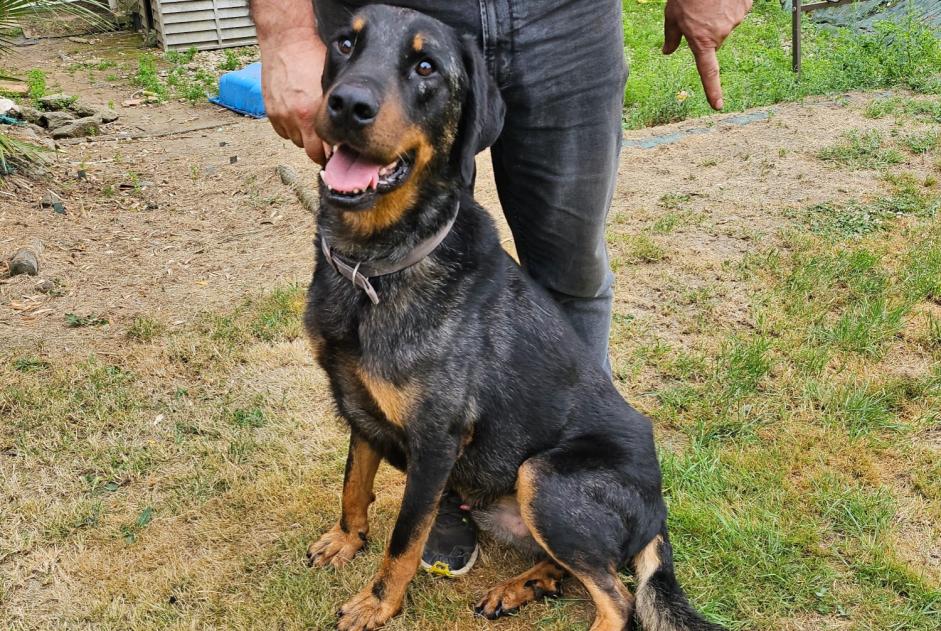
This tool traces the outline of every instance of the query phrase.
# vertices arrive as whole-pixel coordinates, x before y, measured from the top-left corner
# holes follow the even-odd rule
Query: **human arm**
[[[251,11],[255,23],[262,64],[262,87],[267,115],[276,133],[303,148],[311,159],[321,164],[325,162],[324,146],[314,130],[314,116],[322,99],[321,78],[327,49],[318,35],[312,2],[308,0],[251,0]]]

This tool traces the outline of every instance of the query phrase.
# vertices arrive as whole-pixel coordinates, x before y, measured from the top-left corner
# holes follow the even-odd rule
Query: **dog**
[[[591,631],[623,631],[635,619],[648,631],[722,629],[704,620],[689,604],[675,577],[651,422],[627,404],[589,354],[548,293],[534,283],[503,250],[493,221],[472,198],[475,154],[497,141],[505,108],[476,42],[428,16],[406,9],[375,5],[362,8],[331,41],[323,78],[324,97],[315,117],[315,131],[332,148],[321,176],[315,268],[303,321],[318,363],[326,371],[339,415],[349,424],[351,434],[338,523],[307,549],[310,565],[341,567],[364,547],[374,476],[382,459],[407,474],[402,505],[378,571],[369,584],[338,610],[340,631],[376,630],[400,611],[445,489],[455,490],[474,511],[475,520],[497,538],[540,553],[535,567],[491,589],[475,607],[479,614],[492,619],[559,590],[561,578],[571,574],[587,589],[597,609]],[[617,570],[628,566],[636,576],[636,598],[622,582]]]

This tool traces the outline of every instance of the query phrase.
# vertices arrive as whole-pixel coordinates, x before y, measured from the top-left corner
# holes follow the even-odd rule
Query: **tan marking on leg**
[[[405,551],[397,557],[390,556],[387,550],[375,578],[360,592],[340,608],[340,617],[337,627],[339,631],[357,631],[377,628],[386,622],[401,610],[407,587],[417,571],[422,553],[433,523],[434,511],[418,527]]]
[[[633,608],[634,598],[623,584],[614,569],[610,569],[613,585],[618,594],[618,598],[613,597],[609,592],[597,584],[595,580],[588,576],[575,574],[585,587],[592,599],[596,607],[596,617],[589,631],[622,631],[626,628]]]
[[[397,386],[379,377],[375,377],[359,366],[357,373],[364,386],[368,391],[379,408],[390,422],[401,427],[405,427],[417,399],[419,389],[416,384],[407,384],[403,387]]]
[[[423,48],[424,44],[424,39],[422,34],[419,33],[414,36],[412,43],[412,47],[415,52],[421,52]]]
[[[358,33],[362,31],[365,25],[365,19],[361,16],[356,16],[352,23],[352,27],[354,32]]]
[[[557,558],[537,528],[531,505],[536,493],[535,485],[536,473],[532,464],[525,462],[519,468],[517,482],[517,497],[522,518],[537,542],[553,559],[581,582],[589,593],[596,607],[596,617],[590,631],[623,631],[629,619],[633,606],[633,597],[621,581],[614,567],[609,568],[609,572],[612,576],[614,587],[622,601],[621,604],[596,582],[592,577],[576,571]]]
[[[372,491],[375,475],[382,457],[364,441],[351,438],[350,455],[352,461],[344,481],[342,501],[342,515],[340,521],[317,541],[310,544],[306,553],[310,566],[322,567],[329,564],[335,567],[341,567],[351,560],[365,544],[368,527],[368,508],[374,499]]]
[[[375,476],[381,460],[381,455],[366,442],[358,439],[351,447],[353,462],[344,482],[342,502],[342,512],[344,524],[348,532],[368,534],[368,508],[374,500],[373,487]]]
[[[546,560],[539,563],[529,570],[490,589],[477,606],[477,613],[492,619],[509,612],[513,611],[530,602],[548,596],[558,595],[561,591],[561,581],[565,574],[564,570],[553,561]]]

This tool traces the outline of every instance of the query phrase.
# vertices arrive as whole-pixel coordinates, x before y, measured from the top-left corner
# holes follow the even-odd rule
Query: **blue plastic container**
[[[213,103],[247,116],[262,118],[266,115],[262,93],[261,82],[261,62],[256,62],[236,71],[227,72],[219,78],[219,95],[208,100]]]

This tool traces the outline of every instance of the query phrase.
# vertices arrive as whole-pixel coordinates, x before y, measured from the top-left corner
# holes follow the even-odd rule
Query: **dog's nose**
[[[379,103],[373,91],[367,87],[353,84],[343,84],[335,88],[328,98],[327,107],[332,122],[338,125],[349,125],[355,128],[361,128],[373,123],[379,111]]]

